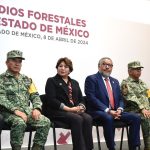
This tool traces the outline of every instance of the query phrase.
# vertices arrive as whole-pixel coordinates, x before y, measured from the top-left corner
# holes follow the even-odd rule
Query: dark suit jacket
[[[63,111],[59,109],[61,108],[60,107],[61,103],[64,103],[66,106],[73,107],[71,103],[69,101],[68,90],[68,86],[61,77],[57,73],[57,75],[51,78],[48,78],[45,89],[47,102],[47,111]],[[76,80],[74,80],[69,77],[70,82],[71,80],[72,90],[72,95],[74,102],[74,103],[76,107],[79,103],[83,103],[84,105],[84,100],[82,96],[82,93],[80,89],[79,84]]]
[[[102,78],[102,76],[99,72],[93,75],[88,76],[85,81],[85,93],[87,97],[87,102],[89,111],[96,111],[98,110],[105,111],[106,108],[109,108],[109,99],[106,87],[104,82]],[[115,109],[117,109],[119,107],[123,108],[123,100],[120,89],[119,82],[115,78],[109,77],[113,92],[115,103]]]

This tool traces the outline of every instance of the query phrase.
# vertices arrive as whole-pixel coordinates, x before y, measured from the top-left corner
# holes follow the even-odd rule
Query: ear
[[[131,73],[131,69],[128,69],[128,73]]]
[[[7,65],[8,64],[8,60],[6,60],[5,64]]]
[[[5,63],[8,67],[9,60],[8,58]]]
[[[98,70],[101,70],[101,65],[98,65]]]

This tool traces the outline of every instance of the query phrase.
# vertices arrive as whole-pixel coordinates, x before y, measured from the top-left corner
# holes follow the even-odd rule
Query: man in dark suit
[[[87,97],[88,109],[89,114],[94,118],[100,119],[102,122],[104,131],[104,135],[108,149],[111,150],[115,150],[114,133],[113,124],[115,119],[121,120],[121,121],[130,123],[129,137],[130,149],[131,150],[136,150],[140,144],[140,121],[141,121],[139,116],[133,113],[131,113],[123,112],[123,101],[118,80],[110,76],[113,67],[113,63],[111,59],[107,57],[101,58],[98,64],[98,73],[88,76],[85,81],[85,93]]]

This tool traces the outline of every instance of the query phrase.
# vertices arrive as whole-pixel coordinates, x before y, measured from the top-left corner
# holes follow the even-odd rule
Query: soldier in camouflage
[[[10,137],[10,141],[12,148],[12,150],[21,150],[21,146],[23,142],[24,135],[27,124],[28,124],[36,128],[36,131],[35,136],[33,142],[32,150],[42,150],[47,138],[50,126],[50,120],[41,114],[41,106],[42,104],[38,93],[31,79],[24,75],[20,73],[21,68],[22,64],[22,60],[25,60],[22,56],[22,52],[17,50],[13,50],[7,53],[7,59],[6,63],[7,67],[8,68],[6,72],[0,75],[0,103],[1,109],[0,109],[5,121],[11,126]],[[29,101],[31,101],[32,105],[32,107],[29,106]]]
[[[139,113],[140,116],[141,114],[141,119],[142,119],[141,123],[143,135],[144,142],[145,148],[144,150],[150,150],[150,97],[150,92],[146,84],[140,79],[141,73],[143,66],[142,67],[139,61],[135,61],[128,64],[128,71],[129,77],[126,79],[122,81],[121,86],[122,91],[126,104],[125,110],[130,112],[134,112]]]

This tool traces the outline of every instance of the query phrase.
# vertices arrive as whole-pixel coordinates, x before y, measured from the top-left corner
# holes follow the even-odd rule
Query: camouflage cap
[[[12,58],[22,58],[20,59],[25,60],[25,58],[21,56],[24,54],[20,51],[18,50],[11,50],[13,51],[9,51],[7,54],[7,59]]]
[[[128,64],[128,69],[131,68],[144,68],[143,65],[142,67],[139,61],[134,61],[129,63]]]

